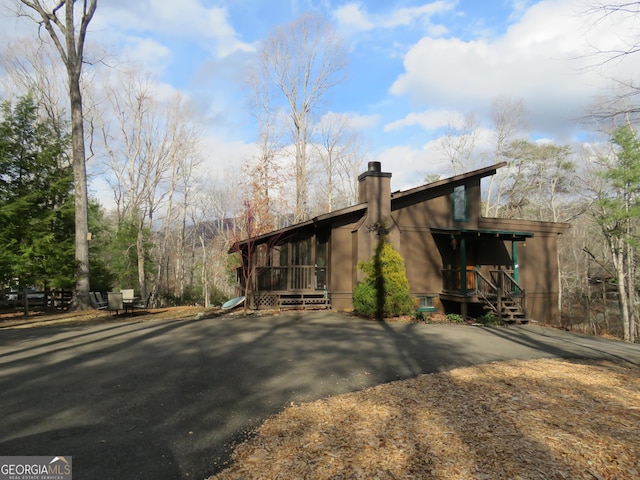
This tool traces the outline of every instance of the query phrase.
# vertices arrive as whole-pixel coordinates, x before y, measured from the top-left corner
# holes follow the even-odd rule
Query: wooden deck
[[[509,270],[490,270],[486,276],[479,269],[469,269],[461,273],[459,269],[443,270],[443,290],[440,295],[440,299],[458,303],[473,304],[481,304],[486,313],[492,314],[509,323],[518,322],[526,322],[526,295],[524,291],[513,277],[513,272]],[[461,278],[465,279],[461,283]]]

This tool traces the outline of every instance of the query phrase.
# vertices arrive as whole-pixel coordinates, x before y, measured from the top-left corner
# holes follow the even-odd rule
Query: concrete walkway
[[[292,402],[305,402],[394,380],[458,367],[503,360],[550,357],[623,359],[640,365],[640,347],[536,326],[488,328],[459,325],[429,325],[365,321],[326,312],[311,312],[262,317],[227,316],[200,320],[115,323],[96,326],[0,330],[0,455],[72,455],[75,479],[203,479],[221,469],[234,441],[241,441],[250,430]]]

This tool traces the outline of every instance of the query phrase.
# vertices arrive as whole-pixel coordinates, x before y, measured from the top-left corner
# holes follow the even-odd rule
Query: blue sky
[[[100,0],[89,39],[106,44],[117,59],[136,61],[155,74],[165,89],[183,92],[192,98],[208,117],[207,168],[214,170],[240,160],[252,151],[255,132],[241,85],[247,65],[251,63],[257,45],[276,25],[288,22],[306,10],[321,12],[334,23],[349,47],[350,63],[346,80],[331,92],[327,110],[348,115],[369,140],[372,160],[382,161],[384,170],[393,172],[392,187],[399,190],[420,184],[426,173],[450,174],[437,145],[443,125],[456,116],[473,112],[485,129],[489,127],[490,104],[498,95],[525,101],[533,138],[572,144],[584,137],[583,126],[577,121],[611,82],[611,77],[629,79],[639,70],[638,59],[630,57],[620,64],[594,69],[585,67],[593,61],[584,57],[593,45],[606,49],[624,44],[635,26],[618,18],[594,26],[581,13],[587,0],[435,0],[359,0],[179,0]],[[5,10],[0,19],[3,38],[33,34],[33,27],[15,22]],[[13,0],[1,0],[7,7]]]

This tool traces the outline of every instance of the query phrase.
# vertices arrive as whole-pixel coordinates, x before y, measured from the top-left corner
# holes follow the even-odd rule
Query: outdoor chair
[[[135,297],[134,289],[121,289],[122,297],[125,308],[125,312],[131,310],[132,312],[134,308],[146,308],[146,305],[140,301],[139,297]]]
[[[101,292],[94,292],[97,300],[99,304],[107,306],[108,305],[108,301],[102,297],[102,296]]]
[[[107,309],[108,307],[108,301],[103,300],[102,296],[100,292],[90,292],[90,300],[92,304],[93,307],[99,310]]]
[[[119,310],[124,310],[123,296],[122,292],[108,292],[108,311],[115,311],[117,315]]]

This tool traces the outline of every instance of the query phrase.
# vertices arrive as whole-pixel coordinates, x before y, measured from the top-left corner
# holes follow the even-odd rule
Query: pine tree
[[[638,222],[640,218],[640,140],[634,129],[629,125],[618,128],[613,134],[611,141],[616,147],[616,163],[603,173],[603,177],[610,182],[610,189],[596,201],[596,219],[605,237],[615,266],[623,327],[624,339],[633,343],[637,336],[638,311],[635,281],[636,273],[636,252],[640,238],[640,230]]]
[[[63,126],[52,121],[39,119],[37,108],[31,95],[20,98],[13,108],[7,101],[2,105],[0,127],[0,201],[0,281],[22,287],[32,285],[71,288],[74,283],[75,264],[74,257],[74,232],[73,179],[72,168],[67,154],[69,138]]]

